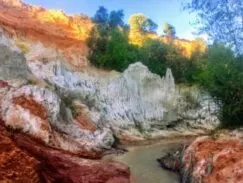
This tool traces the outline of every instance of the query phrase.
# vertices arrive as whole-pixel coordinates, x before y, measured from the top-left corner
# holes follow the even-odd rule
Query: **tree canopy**
[[[155,32],[157,30],[158,26],[157,24],[143,14],[139,13],[131,15],[129,19],[129,23],[131,30],[142,32]]]
[[[112,27],[116,27],[118,26],[123,27],[124,25],[124,20],[123,22],[124,16],[124,11],[121,9],[116,11],[114,10],[109,13],[109,12],[105,7],[101,6],[100,6],[98,10],[96,12],[93,18],[93,22],[99,25],[103,25]]]
[[[163,26],[163,32],[164,32],[166,36],[173,37],[175,37],[176,34],[175,27],[168,23],[165,23]]]
[[[243,53],[243,0],[190,0],[190,2],[186,4],[185,8],[197,13],[198,17],[197,22],[199,26],[199,33],[205,33],[214,41],[223,43],[226,45],[231,47],[237,53]]]
[[[108,10],[104,7],[102,6],[100,6],[98,10],[96,12],[93,18],[93,20],[95,23],[102,24],[102,23],[104,24],[108,22],[109,18]]]
[[[109,24],[111,27],[122,26],[120,27],[124,26],[124,20],[123,22],[124,16],[124,11],[122,10],[118,10],[116,11],[111,11],[109,18]]]

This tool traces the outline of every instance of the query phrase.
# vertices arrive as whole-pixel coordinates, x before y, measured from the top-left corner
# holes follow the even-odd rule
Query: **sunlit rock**
[[[242,174],[243,162],[243,150],[242,139],[238,138],[235,136],[222,135],[219,137],[213,138],[205,136],[197,138],[186,150],[184,154],[183,159],[184,167],[182,171],[183,177],[183,182],[204,182],[211,183],[220,182],[218,183],[242,182],[243,180]]]
[[[4,98],[2,104],[2,116],[6,126],[11,128],[20,130],[37,138],[43,141],[48,145],[53,145],[67,150],[76,152],[83,151],[84,148],[88,151],[94,151],[105,148],[110,148],[114,141],[112,134],[109,130],[104,129],[98,130],[98,129],[93,132],[86,130],[82,129],[74,122],[71,114],[67,113],[65,105],[61,101],[59,97],[53,92],[47,89],[41,88],[37,86],[27,85],[16,90],[10,90]],[[69,146],[64,145],[68,140]]]
[[[157,75],[151,73],[148,68],[140,63],[136,63],[129,66],[127,70],[124,71],[119,78],[115,79],[108,84],[107,87],[101,90],[101,95],[105,97],[105,112],[106,118],[114,124],[119,122],[122,124],[119,126],[135,125],[145,129],[149,129],[152,122],[160,122],[166,125],[165,114],[171,109],[172,111],[175,102],[177,98],[177,93],[176,95],[174,80],[169,69],[167,71],[166,77],[162,78]]]
[[[74,72],[69,70],[59,62],[49,62],[45,64],[41,62],[36,61],[28,64],[33,73],[40,78],[46,80],[54,85],[61,96],[70,100],[77,99],[86,106],[89,111],[89,115],[93,122],[99,127],[108,127],[120,133],[120,130],[128,130],[133,127],[140,131],[148,130],[153,128],[162,129],[169,127],[181,133],[190,133],[192,128],[197,134],[205,131],[214,129],[218,125],[219,121],[217,117],[218,108],[209,95],[203,92],[189,88],[176,88],[173,76],[171,70],[167,69],[166,75],[162,78],[159,76],[150,72],[147,67],[139,63],[132,64],[120,75],[103,78],[98,75],[92,75],[88,72]]]
[[[89,49],[85,41],[87,40],[92,29],[94,25],[91,19],[87,16],[76,15],[70,16],[66,15],[62,10],[50,10],[43,8],[39,6],[29,5],[19,0],[1,0],[0,3],[0,27],[4,29],[4,31],[13,37],[19,48],[27,54],[30,50],[30,52],[40,53],[38,49],[40,44],[43,44],[47,48],[59,51],[64,59],[62,61],[77,68],[81,68],[87,66],[88,62],[85,57],[88,55]],[[44,53],[45,56],[48,53]],[[35,50],[33,51],[32,46]],[[41,54],[38,56],[41,57]]]
[[[157,75],[151,73],[145,66],[140,63],[133,64],[119,76],[106,82],[99,78],[94,76],[90,76],[88,73],[74,72],[69,71],[62,66],[52,62],[43,65],[41,62],[31,62],[29,65],[33,73],[35,73],[37,77],[48,80],[51,83],[57,86],[61,94],[62,95],[80,99],[85,104],[89,107],[92,118],[96,122],[98,126],[100,125],[115,128],[113,129],[119,128],[140,127],[146,129],[150,128],[151,123],[156,122],[156,123],[160,122],[165,125],[172,120],[168,118],[168,113],[176,107],[176,101],[178,96],[176,91],[173,77],[171,72],[168,68],[166,76],[162,78]]]

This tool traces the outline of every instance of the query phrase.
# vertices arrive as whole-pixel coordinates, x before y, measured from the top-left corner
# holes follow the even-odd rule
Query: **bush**
[[[89,59],[93,65],[104,68],[109,69],[113,69],[118,71],[122,71],[127,68],[129,64],[139,60],[140,56],[139,55],[139,51],[137,47],[128,43],[128,32],[126,29],[116,28],[118,27],[113,28],[109,28],[109,26],[106,30],[106,33],[104,33],[104,27],[99,25],[92,33],[91,38],[88,43],[92,50],[91,55],[90,53]]]
[[[203,63],[205,68],[198,76],[198,81],[212,96],[215,100],[220,106],[220,119],[222,123],[222,127],[235,127],[243,125],[243,80],[242,82],[243,74],[243,59],[240,57],[236,57],[230,49],[228,49],[221,45],[215,44],[208,50],[207,55],[207,64]]]
[[[142,57],[141,60],[143,64],[147,66],[150,70],[152,72],[158,74],[158,75],[163,76],[165,75],[166,67],[166,55],[168,51],[168,46],[162,43],[158,40],[153,40],[150,39],[146,40],[144,45],[141,49],[141,53]]]

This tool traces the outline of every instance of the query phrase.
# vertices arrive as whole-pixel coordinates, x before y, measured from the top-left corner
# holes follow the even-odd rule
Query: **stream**
[[[164,169],[160,167],[160,164],[155,160],[161,157],[167,153],[172,151],[180,147],[189,142],[189,140],[187,139],[180,138],[176,140],[164,140],[155,144],[138,146],[129,146],[125,148],[129,151],[127,153],[120,155],[111,155],[105,158],[110,159],[118,161],[126,164],[130,167],[132,176],[132,183],[179,183],[179,175],[173,172]]]

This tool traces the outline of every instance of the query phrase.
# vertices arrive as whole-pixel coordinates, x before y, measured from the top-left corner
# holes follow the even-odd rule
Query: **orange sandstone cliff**
[[[47,47],[53,48],[60,51],[65,57],[68,60],[75,66],[82,66],[87,64],[85,57],[88,53],[88,48],[85,43],[93,26],[92,21],[88,17],[84,16],[67,16],[63,11],[59,10],[47,10],[41,7],[28,5],[24,3],[19,0],[0,0],[0,27],[6,32],[10,35],[15,38],[17,44],[22,50],[26,52],[31,48],[27,43],[31,42],[35,44],[39,42],[43,44]]]
[[[0,0],[0,27],[6,32],[13,37],[16,42],[16,45],[25,53],[31,52],[32,47],[39,43],[43,44],[44,49],[50,48],[52,52],[58,52],[58,55],[74,68],[81,68],[88,65],[88,61],[85,57],[88,55],[89,49],[86,42],[94,25],[88,16],[80,15],[68,16],[61,10],[48,10],[38,6],[29,5],[24,3],[20,0]],[[178,50],[186,57],[191,57],[196,52],[204,52],[206,49],[206,45],[204,42],[196,40],[190,41],[177,38],[172,42]],[[165,36],[160,37],[156,34],[149,34],[145,36],[131,32],[129,40],[133,44],[141,44],[145,38],[159,39],[165,43],[169,43]],[[45,55],[47,51],[44,52],[31,54],[30,60],[36,59],[36,57],[46,59],[39,55]],[[34,52],[39,49],[33,48]]]

